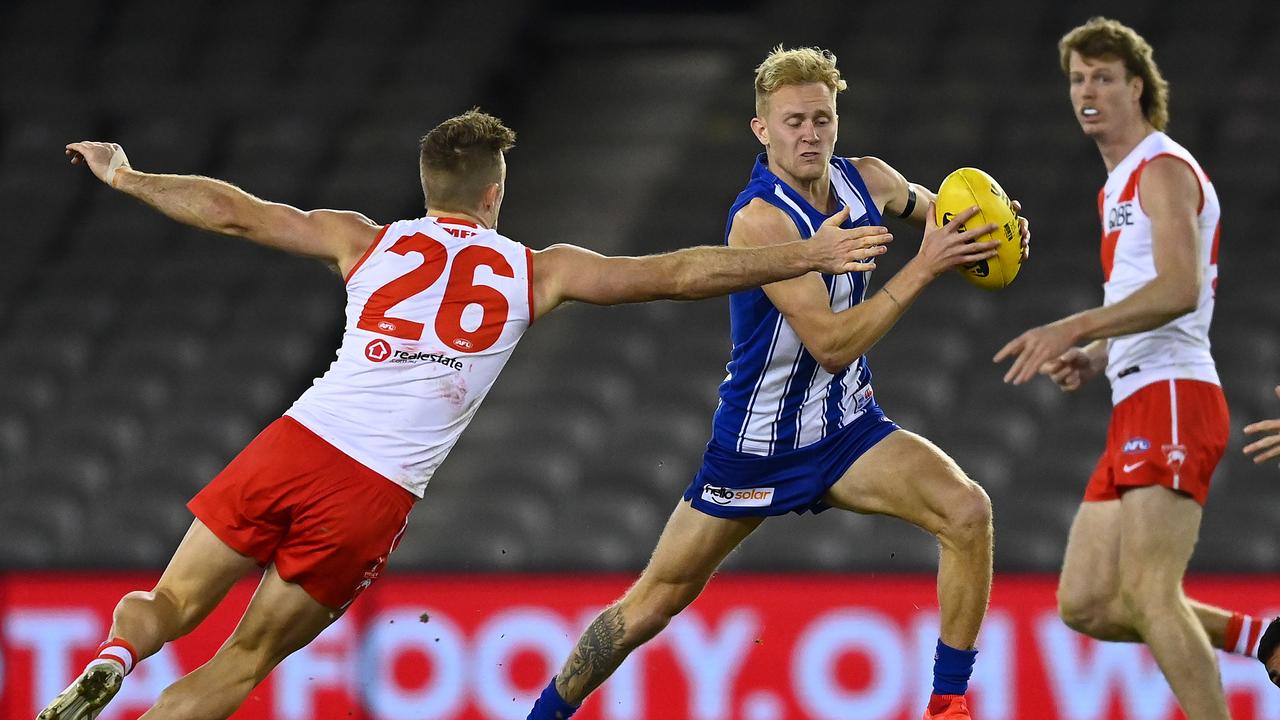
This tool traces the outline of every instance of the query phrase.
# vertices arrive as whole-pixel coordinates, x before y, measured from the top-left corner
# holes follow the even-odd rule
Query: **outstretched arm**
[[[302,211],[291,206],[262,200],[226,182],[201,176],[153,174],[132,170],[122,148],[114,143],[78,142],[65,147],[73,164],[85,163],[102,182],[144,202],[174,220],[203,230],[245,238],[262,245],[331,262],[344,276],[377,236],[380,226],[357,212],[325,210]]]
[[[892,236],[882,227],[839,228],[839,224],[847,217],[847,210],[829,219],[811,239],[749,249],[729,247],[693,247],[662,254],[636,257],[607,257],[573,245],[556,245],[534,254],[533,272],[535,317],[540,317],[567,300],[602,305],[642,302],[660,299],[691,300],[722,295],[815,271],[834,273],[854,272],[872,269],[874,265],[865,261],[883,253]]]

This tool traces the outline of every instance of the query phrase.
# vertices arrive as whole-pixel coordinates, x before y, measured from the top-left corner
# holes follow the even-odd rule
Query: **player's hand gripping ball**
[[[951,221],[955,215],[975,205],[980,211],[968,222],[977,226],[989,223],[998,225],[995,230],[975,240],[977,242],[999,241],[997,255],[989,259],[970,264],[958,269],[967,280],[980,287],[990,290],[1002,289],[1012,282],[1020,269],[1022,261],[1021,234],[1017,215],[1008,196],[991,176],[977,168],[960,168],[946,177],[939,188],[935,205],[936,221],[939,226]]]

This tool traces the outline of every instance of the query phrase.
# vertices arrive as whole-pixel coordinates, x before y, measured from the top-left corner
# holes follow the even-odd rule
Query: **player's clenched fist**
[[[67,145],[65,151],[71,159],[72,164],[85,163],[98,179],[113,187],[117,171],[123,167],[129,167],[128,159],[122,147],[118,144],[100,142],[83,141]]]
[[[826,274],[838,274],[869,271],[875,269],[874,258],[887,250],[886,244],[892,241],[892,236],[884,226],[865,226],[848,229],[839,226],[849,218],[850,210],[847,206],[823,222],[808,243],[808,247],[815,257],[817,267]]]

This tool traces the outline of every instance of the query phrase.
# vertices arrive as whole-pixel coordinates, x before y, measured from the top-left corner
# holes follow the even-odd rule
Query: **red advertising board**
[[[694,720],[917,719],[927,698],[937,619],[934,578],[926,576],[800,575],[769,576],[724,574],[658,638],[628,660],[576,717],[585,720]],[[630,576],[393,576],[377,583],[315,643],[284,661],[235,717],[244,720],[371,720],[524,718],[530,704],[595,613],[627,587]],[[996,585],[971,689],[972,706],[978,719],[1165,720],[1182,717],[1153,660],[1141,646],[1088,642],[1062,625],[1055,614],[1053,578],[1001,575]],[[31,575],[0,576],[0,717],[29,718],[80,669],[107,630],[115,601],[128,590],[149,587],[150,575]],[[100,720],[136,718],[167,684],[207,659],[230,632],[254,587],[249,582],[238,586],[202,628],[140,664]],[[1255,660],[1221,654],[1221,668],[1236,720],[1280,719],[1280,695]],[[1194,578],[1187,591],[1203,600],[1254,612],[1280,611],[1280,581],[1267,578]]]

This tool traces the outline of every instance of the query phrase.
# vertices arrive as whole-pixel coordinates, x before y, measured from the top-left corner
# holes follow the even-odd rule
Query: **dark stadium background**
[[[1100,11],[1130,23],[1147,36],[1171,85],[1171,135],[1198,156],[1217,187],[1224,215],[1213,342],[1232,413],[1232,442],[1218,471],[1193,566],[1196,573],[1271,573],[1280,565],[1280,472],[1242,457],[1244,423],[1280,414],[1272,389],[1280,380],[1280,256],[1272,226],[1279,199],[1280,5],[1267,2],[946,2],[634,4],[492,0],[482,3],[51,0],[0,4],[0,491],[0,570],[160,570],[190,521],[183,502],[329,365],[341,333],[341,280],[316,263],[179,227],[66,164],[62,145],[80,138],[120,142],[136,169],[221,177],[265,198],[300,206],[357,209],[382,222],[420,214],[416,140],[438,121],[476,105],[500,116],[518,132],[499,229],[535,249],[566,241],[609,254],[639,254],[723,241],[726,208],[744,184],[758,148],[748,129],[753,66],[777,43],[832,48],[851,87],[840,99],[842,155],[879,155],[913,180],[935,187],[950,170],[971,164],[994,174],[1033,222],[1034,252],[1013,286],[990,294],[949,276],[936,282],[870,356],[877,396],[892,418],[936,441],[988,490],[995,506],[997,572],[1056,571],[1074,510],[1103,441],[1109,405],[1105,381],[1067,398],[1044,380],[1007,388],[989,357],[1017,332],[1101,301],[1096,196],[1104,166],[1072,119],[1055,49],[1060,33]],[[725,300],[615,308],[568,307],[534,326],[417,509],[391,572],[637,572],[700,459],[728,350]],[[734,571],[932,573],[936,552],[930,538],[898,521],[833,512],[768,521],[725,565]],[[873,280],[874,288],[914,252],[920,233],[891,223],[898,237]]]

